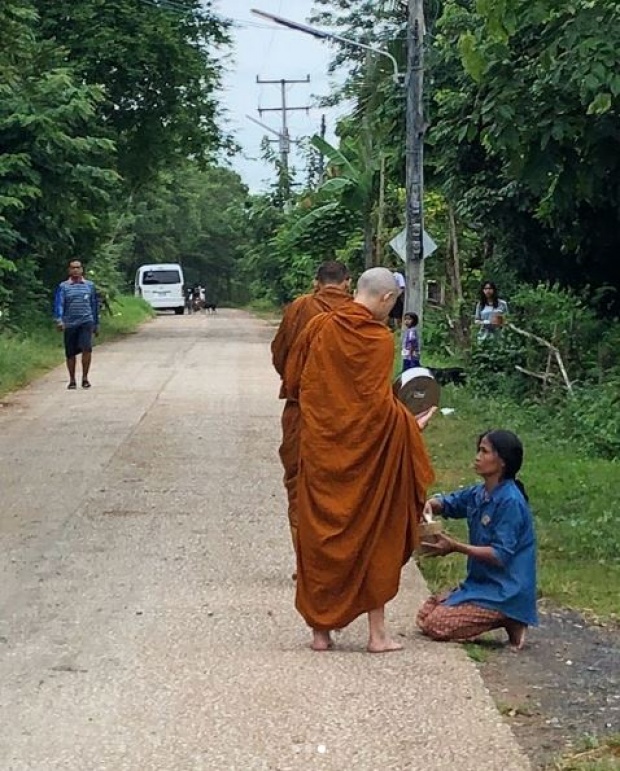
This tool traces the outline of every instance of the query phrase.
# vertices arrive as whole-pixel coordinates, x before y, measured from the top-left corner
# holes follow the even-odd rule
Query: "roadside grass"
[[[516,404],[497,404],[474,397],[469,389],[449,386],[442,389],[442,406],[455,408],[454,414],[448,416],[436,415],[425,434],[436,473],[435,492],[447,492],[478,481],[472,467],[477,437],[485,428],[500,427],[516,431],[524,443],[525,461],[520,477],[525,485],[535,518],[539,550],[539,594],[565,607],[574,608],[599,621],[620,620],[620,538],[615,511],[620,498],[620,463],[610,460],[580,456],[570,443],[556,442],[534,418]],[[465,559],[460,554],[441,559],[422,558],[419,563],[432,591],[454,587],[465,574]],[[448,522],[447,529],[458,538],[467,537],[463,523]]]
[[[265,299],[258,299],[252,301],[244,307],[246,310],[256,317],[269,322],[279,322],[282,317],[282,307],[281,307],[270,301]]]
[[[56,366],[64,360],[62,345],[62,335],[55,330],[51,319],[49,324],[39,326],[29,331],[0,334],[0,396],[25,385],[44,372]],[[140,298],[127,296],[119,298],[112,303],[113,316],[102,313],[100,332],[96,342],[105,342],[134,331],[147,319],[154,315],[152,309]]]
[[[620,767],[620,734],[615,734],[601,739],[589,738],[584,741],[582,748],[555,760],[552,764],[547,766],[546,771],[618,771]]]

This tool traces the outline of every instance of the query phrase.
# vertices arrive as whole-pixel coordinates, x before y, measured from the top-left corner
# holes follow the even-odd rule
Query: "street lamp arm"
[[[391,62],[393,67],[393,78],[396,83],[400,83],[401,77],[397,62],[394,56],[385,50],[376,48],[341,36],[333,33],[318,29],[312,26],[289,20],[279,16],[255,9],[251,9],[252,13],[280,25],[312,36],[318,39],[338,41],[349,46],[360,48],[388,58]]]
[[[280,138],[282,137],[282,132],[275,130],[266,124],[258,120],[251,116],[246,114],[246,118],[257,125],[270,132]]]

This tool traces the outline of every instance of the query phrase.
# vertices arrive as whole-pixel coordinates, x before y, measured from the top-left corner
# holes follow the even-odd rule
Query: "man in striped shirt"
[[[83,277],[83,267],[80,260],[72,260],[69,264],[69,278],[58,285],[54,306],[54,317],[58,328],[64,332],[64,342],[69,379],[68,389],[73,390],[77,387],[75,374],[77,355],[82,354],[82,388],[90,388],[88,377],[92,353],[92,337],[98,333],[98,304],[96,290],[94,284]]]

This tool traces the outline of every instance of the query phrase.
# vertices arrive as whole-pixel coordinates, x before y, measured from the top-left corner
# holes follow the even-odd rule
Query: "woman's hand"
[[[425,548],[426,556],[445,556],[456,551],[459,544],[459,542],[442,533],[436,536],[434,542],[422,542],[422,546]]]

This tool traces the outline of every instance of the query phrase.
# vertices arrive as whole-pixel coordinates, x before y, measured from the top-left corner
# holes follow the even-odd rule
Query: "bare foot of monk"
[[[313,640],[311,646],[312,650],[320,652],[329,650],[334,646],[329,632],[316,630],[313,630]]]
[[[395,652],[403,649],[403,645],[394,641],[388,636],[385,628],[384,607],[382,607],[368,612],[369,635],[369,639],[367,648],[368,652],[375,653]]]
[[[511,622],[505,627],[508,634],[511,649],[515,651],[520,651],[524,648],[525,644],[527,625],[517,622]]]
[[[404,646],[401,644],[386,637],[387,638],[374,640],[369,639],[367,650],[371,653],[380,653],[393,652],[403,650]]]

